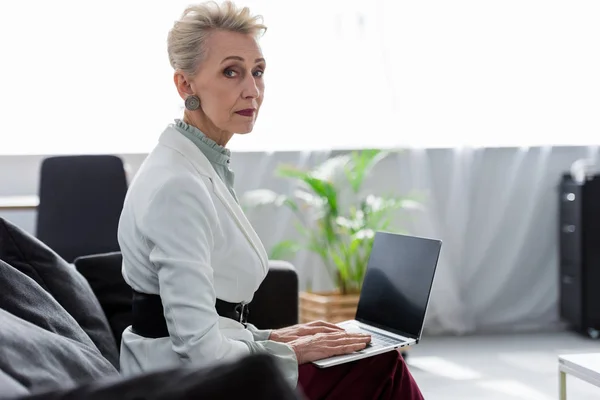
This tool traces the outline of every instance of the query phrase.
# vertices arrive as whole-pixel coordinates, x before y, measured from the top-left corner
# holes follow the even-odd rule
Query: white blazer
[[[260,336],[232,319],[220,317],[215,310],[216,298],[233,303],[249,302],[268,272],[268,258],[261,241],[237,203],[202,152],[170,124],[160,137],[158,145],[148,156],[133,179],[127,194],[119,224],[118,238],[123,257],[123,276],[131,287],[140,292],[160,295],[170,337],[154,339],[141,337],[133,333],[130,326],[123,334],[121,349],[121,373],[128,375],[193,363],[201,366],[235,360],[259,349],[269,352],[282,361],[285,376],[295,384],[297,377],[297,362],[293,351],[289,345],[270,341],[256,342]]]

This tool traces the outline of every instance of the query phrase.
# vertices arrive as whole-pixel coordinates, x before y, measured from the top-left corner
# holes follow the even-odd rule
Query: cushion
[[[0,308],[20,318],[48,331],[78,342],[92,348],[97,348],[89,337],[77,323],[49,293],[42,289],[40,285],[30,278],[0,259],[0,303]]]
[[[250,312],[248,317],[248,321],[260,329],[277,329],[297,324],[298,323],[299,297],[298,293],[299,289],[298,276],[296,271],[290,262],[276,260],[269,260],[269,270],[267,275],[254,295],[253,299],[250,304]],[[277,302],[272,300],[277,298]]]
[[[0,398],[3,399],[14,398],[20,395],[27,393],[27,389],[7,374],[0,370]]]
[[[125,329],[132,323],[132,289],[125,281],[122,275],[122,256],[120,252],[112,252],[110,253],[100,254],[76,258],[74,262],[77,269],[87,280],[95,294],[102,308],[114,335],[116,343],[120,345],[122,334]]]
[[[79,387],[75,389],[49,392],[22,398],[22,400],[102,400],[106,399],[117,400],[131,400],[135,399],[154,400],[172,400],[205,399],[218,400],[254,398],[264,400],[300,400],[301,397],[294,392],[276,367],[273,359],[266,355],[253,355],[234,363],[208,368],[201,368],[185,367],[146,374],[126,379],[107,379]]]
[[[0,370],[3,375],[7,376],[32,393],[73,387],[118,374],[117,370],[99,352],[95,346],[89,346],[37,326],[0,308]],[[63,318],[67,318],[66,311]]]
[[[9,264],[35,281],[53,297],[68,312],[91,339],[100,351],[116,368],[119,364],[118,350],[105,316],[99,303],[89,285],[83,276],[77,272],[73,265],[67,263],[48,247],[36,238],[0,217],[0,259]]]

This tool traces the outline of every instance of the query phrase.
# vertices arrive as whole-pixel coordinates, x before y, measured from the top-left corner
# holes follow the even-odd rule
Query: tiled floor
[[[409,351],[408,361],[411,370],[424,395],[426,400],[473,400],[477,399],[494,400],[545,400],[558,399],[558,354],[593,352],[600,352],[600,341],[595,341],[570,332],[557,332],[553,333],[459,337],[425,337],[420,344]],[[567,379],[568,399],[577,400],[600,399],[600,389],[571,377]]]

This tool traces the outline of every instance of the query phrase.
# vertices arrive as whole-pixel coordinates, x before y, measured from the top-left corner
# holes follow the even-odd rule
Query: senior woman
[[[120,219],[118,237],[123,256],[123,276],[134,292],[133,324],[124,331],[121,349],[121,367],[124,374],[135,374],[187,364],[202,365],[229,362],[252,353],[268,353],[276,359],[284,376],[308,398],[353,399],[422,399],[421,394],[399,353],[395,351],[363,360],[325,369],[316,369],[310,361],[361,350],[371,341],[369,336],[346,332],[334,325],[322,321],[275,330],[259,330],[244,321],[243,313],[268,271],[268,259],[263,245],[239,206],[233,186],[234,175],[230,167],[230,151],[225,147],[234,134],[246,134],[252,131],[264,97],[264,78],[266,64],[257,39],[266,29],[259,17],[251,15],[248,9],[227,2],[222,4],[206,3],[188,7],[168,35],[168,56],[174,71],[175,86],[185,105],[184,117],[168,125],[131,183]]]

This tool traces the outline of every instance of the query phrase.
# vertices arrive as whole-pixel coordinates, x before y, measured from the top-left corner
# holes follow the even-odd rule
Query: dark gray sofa
[[[302,397],[286,384],[270,357],[265,355],[252,356],[234,363],[212,368],[184,367],[126,379],[120,376],[118,369],[120,333],[130,322],[130,293],[120,274],[121,257],[119,253],[111,253],[81,257],[72,264],[66,262],[40,241],[9,222],[0,218],[0,398],[45,399],[189,399],[201,398],[222,399],[246,396],[268,399],[296,399]],[[296,323],[298,316],[298,281],[295,271],[288,263],[272,262],[270,271],[251,305],[250,321],[259,327],[279,327]]]

